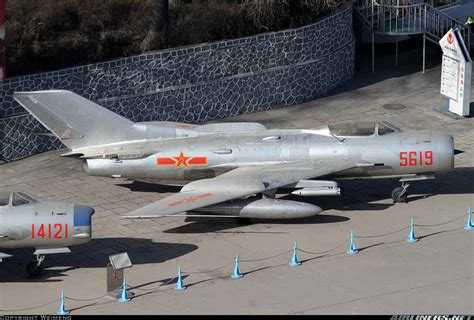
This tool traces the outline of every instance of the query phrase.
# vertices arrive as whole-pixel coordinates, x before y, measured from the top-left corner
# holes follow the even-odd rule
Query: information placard
[[[458,85],[459,81],[459,71],[460,65],[459,61],[451,58],[449,56],[443,55],[442,65],[441,82],[441,94],[446,96],[451,99],[458,100],[459,89]]]
[[[440,93],[448,98],[448,107],[449,111],[461,116],[470,116],[471,77],[472,71],[472,61],[461,34],[458,29],[450,29],[439,42],[443,51],[441,79]]]

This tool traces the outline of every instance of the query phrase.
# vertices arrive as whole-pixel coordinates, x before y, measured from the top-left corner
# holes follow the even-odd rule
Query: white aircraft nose
[[[454,141],[453,137],[449,134],[443,133],[432,133],[434,139],[436,139],[436,143],[438,151],[438,155],[440,164],[440,170],[445,170],[454,168]]]

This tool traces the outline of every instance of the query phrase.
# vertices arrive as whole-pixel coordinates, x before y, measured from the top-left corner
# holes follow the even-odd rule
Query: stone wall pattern
[[[0,158],[8,160],[59,148],[62,144],[54,137],[13,100],[13,92],[54,89],[67,89],[79,94],[136,122],[162,120],[197,123],[306,102],[319,97],[352,78],[354,69],[355,43],[352,27],[352,7],[344,6],[313,24],[304,27],[231,40],[147,53],[131,57],[38,74],[9,79],[0,84]]]

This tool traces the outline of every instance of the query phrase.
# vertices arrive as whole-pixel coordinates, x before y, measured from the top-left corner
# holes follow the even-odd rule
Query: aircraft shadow
[[[143,238],[96,238],[83,245],[70,247],[72,253],[48,255],[43,263],[45,269],[40,277],[36,279],[32,278],[28,278],[25,268],[27,263],[33,260],[32,251],[24,249],[11,251],[14,255],[10,260],[6,259],[1,263],[0,282],[17,282],[62,281],[62,278],[56,278],[66,276],[65,271],[76,268],[105,268],[109,261],[109,255],[123,252],[127,252],[133,265],[160,263],[185,255],[193,251],[199,249],[197,245],[192,244],[157,242]]]
[[[184,222],[192,222],[173,228],[162,231],[165,233],[206,233],[210,232],[221,233],[258,233],[265,234],[286,233],[284,232],[280,232],[261,230],[245,230],[247,229],[230,230],[229,229],[239,228],[246,225],[265,224],[282,224],[286,225],[291,224],[323,224],[341,222],[349,220],[349,218],[335,215],[327,215],[324,214],[316,216],[298,219],[286,220],[256,219],[245,219],[242,221],[232,218],[186,218]]]
[[[117,186],[127,188],[131,191],[138,192],[150,192],[163,193],[178,192],[180,191],[182,187],[180,186],[175,186],[159,184],[145,182],[137,181],[133,181],[132,183],[128,184],[117,184]]]
[[[394,188],[402,186],[397,179],[381,179],[379,180],[339,180],[338,182],[341,189],[341,196],[335,197],[310,197],[306,198],[291,196],[287,196],[283,198],[299,201],[304,200],[319,206],[325,210],[334,209],[334,210],[355,211],[364,210],[362,211],[383,210],[397,204],[393,204],[391,200],[391,193]],[[436,179],[412,182],[411,181],[408,190],[408,203],[438,195],[461,194],[474,194],[474,167],[465,167],[463,168],[456,168],[447,172],[436,174]]]
[[[286,195],[280,198],[311,203],[319,206],[325,210],[352,211],[382,211],[394,205],[391,200],[391,193],[393,189],[400,186],[398,179],[377,179],[373,180],[338,180],[342,195],[335,197],[300,197],[293,195]],[[166,233],[204,233],[208,232],[251,233],[269,233],[273,231],[246,230],[238,227],[253,224],[313,224],[342,222],[350,219],[342,216],[322,214],[312,217],[290,220],[245,219],[240,221],[230,218],[186,218],[185,222],[189,223],[162,231]],[[437,174],[434,180],[410,182],[408,202],[415,201],[442,194],[474,194],[474,184],[470,183],[474,180],[474,167],[466,167],[462,168],[456,168],[450,171]],[[136,182],[122,186],[131,188],[138,192],[178,192],[180,188],[141,182]],[[284,189],[278,191],[290,191]]]

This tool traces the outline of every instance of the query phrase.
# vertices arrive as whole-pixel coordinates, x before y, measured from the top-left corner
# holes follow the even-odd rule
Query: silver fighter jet
[[[30,262],[26,268],[30,276],[39,276],[42,270],[41,264],[47,254],[66,253],[70,252],[68,246],[83,244],[91,240],[91,219],[94,209],[86,206],[60,202],[40,202],[21,192],[10,192],[2,191],[0,195],[0,249],[31,248],[35,248],[36,261]],[[11,257],[11,255],[0,252],[0,262],[5,258]]]
[[[84,160],[84,168],[91,175],[128,178],[132,180],[184,185],[180,192],[138,209],[128,214],[129,218],[146,218],[181,215],[194,216],[215,216],[275,219],[288,219],[305,217],[319,214],[323,209],[311,204],[274,198],[277,188],[294,188],[293,194],[302,196],[340,195],[340,190],[335,178],[401,178],[402,186],[393,190],[392,195],[394,202],[406,201],[408,182],[433,178],[432,173],[453,168],[454,160],[453,137],[447,134],[427,130],[417,131],[404,131],[386,122],[372,121],[354,121],[332,124],[312,129],[267,129],[260,123],[219,123],[198,125],[170,122],[149,122],[135,123],[78,95],[68,91],[52,90],[33,92],[18,92],[13,96],[21,105],[56,136],[71,150],[63,156],[78,156]]]

